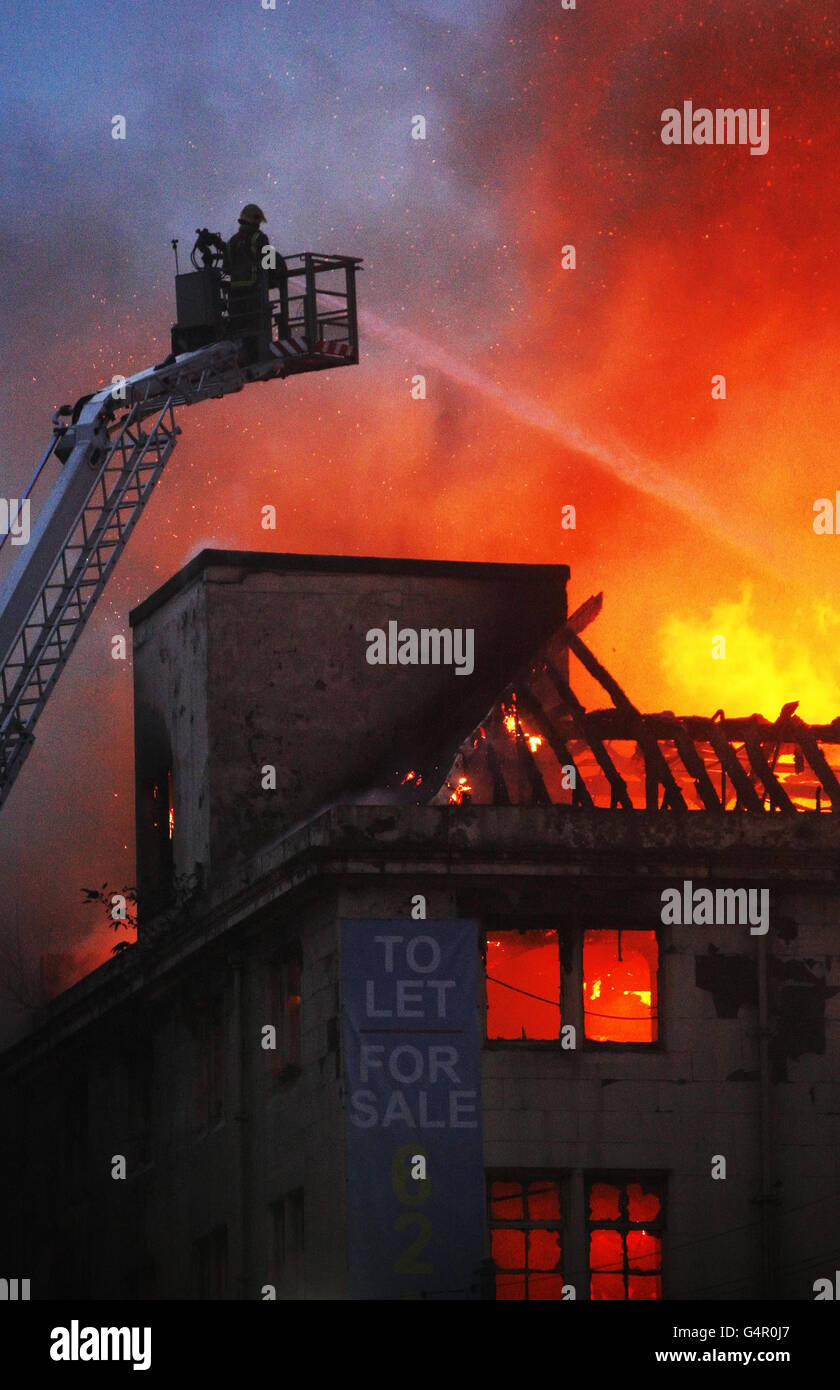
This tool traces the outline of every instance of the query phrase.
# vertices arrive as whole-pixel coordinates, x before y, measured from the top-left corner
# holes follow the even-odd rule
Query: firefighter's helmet
[[[238,220],[242,222],[258,225],[267,221],[265,214],[257,204],[249,203],[243,208]]]

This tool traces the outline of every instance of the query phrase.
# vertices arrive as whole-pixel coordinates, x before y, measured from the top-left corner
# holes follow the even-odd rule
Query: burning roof
[[[804,811],[840,810],[840,716],[828,725],[810,726],[796,715],[797,701],[785,705],[774,722],[757,715],[727,719],[722,715],[677,717],[672,711],[643,715],[579,636],[602,608],[601,594],[582,605],[542,648],[523,679],[506,687],[481,723],[465,738],[442,786],[431,799],[432,803],[528,804],[636,810],[777,812],[786,815]],[[570,652],[612,700],[611,708],[586,710],[563,672]]]
[[[641,713],[580,636],[601,610],[600,594],[567,617],[566,568],[205,551],[133,615],[139,884],[147,902],[170,895],[176,879],[215,872],[335,805],[526,805],[594,809],[796,813],[840,808],[840,722],[809,727],[787,703],[777,719]],[[578,690],[603,691],[610,707],[587,708]]]

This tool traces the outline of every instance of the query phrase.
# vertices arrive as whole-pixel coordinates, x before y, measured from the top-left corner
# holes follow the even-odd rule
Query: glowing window
[[[562,1298],[562,1223],[560,1182],[554,1178],[531,1178],[492,1179],[490,1187],[491,1252],[495,1267],[495,1298],[502,1301],[553,1301]]]
[[[658,943],[655,931],[625,930],[587,930],[584,935],[583,958],[585,1038],[598,1042],[649,1043],[658,1039]]]
[[[590,1299],[603,1301],[636,1300],[661,1300],[661,1190],[658,1182],[646,1179],[628,1182],[592,1181],[589,1186]]]
[[[487,1039],[559,1039],[561,1031],[561,1013],[560,1004],[561,972],[557,932],[553,930],[488,932],[486,937]]]

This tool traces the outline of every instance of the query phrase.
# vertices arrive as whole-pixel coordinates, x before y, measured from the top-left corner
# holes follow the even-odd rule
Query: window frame
[[[558,1272],[525,1269],[521,1271],[498,1270],[492,1255],[492,1234],[495,1229],[510,1229],[526,1232],[539,1229],[559,1231],[561,1252],[559,1276],[565,1289],[571,1282],[564,1270],[567,1259],[569,1243],[569,1212],[570,1196],[568,1171],[561,1169],[533,1168],[488,1169],[485,1173],[488,1255],[492,1271],[494,1301],[563,1301],[559,1299],[535,1300],[527,1297],[531,1276]],[[561,1216],[559,1220],[530,1220],[525,1217],[507,1222],[494,1219],[492,1208],[492,1185],[497,1182],[520,1183],[523,1189],[522,1199],[527,1211],[527,1185],[543,1180],[555,1183],[558,1187]],[[496,1296],[496,1280],[499,1274],[518,1273],[524,1275],[526,1296],[524,1300],[499,1300]]]
[[[637,1168],[625,1170],[585,1170],[583,1175],[584,1185],[584,1226],[587,1276],[587,1299],[593,1302],[666,1302],[668,1297],[666,1285],[666,1249],[668,1182],[668,1174],[662,1170],[641,1170]],[[592,1275],[590,1234],[594,1230],[617,1230],[622,1236],[623,1267],[621,1271],[626,1294],[628,1275],[632,1273],[642,1278],[652,1278],[654,1273],[629,1269],[627,1257],[626,1236],[629,1232],[645,1229],[660,1239],[660,1298],[656,1300],[608,1300],[592,1299],[591,1288]],[[652,1222],[630,1222],[627,1212],[626,1190],[633,1182],[656,1189],[660,1204],[659,1214]],[[592,1186],[600,1183],[618,1186],[620,1193],[619,1203],[620,1216],[618,1221],[594,1220],[590,1217],[590,1196]],[[619,1271],[594,1271],[598,1273],[619,1273]]]
[[[582,922],[576,947],[575,960],[579,980],[580,1016],[580,1049],[591,1052],[619,1051],[624,1052],[648,1053],[665,1050],[662,959],[663,955],[663,932],[660,924],[641,926],[634,922],[631,926],[615,922],[611,924]],[[584,938],[587,931],[614,931],[624,934],[636,931],[653,932],[657,946],[656,985],[656,1038],[647,1042],[623,1042],[611,1039],[605,1040],[591,1039],[586,1036],[586,1001],[584,995]]]
[[[663,957],[667,948],[665,929],[659,922],[641,924],[635,916],[631,923],[600,917],[594,922],[588,915],[572,924],[544,917],[518,919],[515,926],[507,920],[500,922],[484,916],[479,927],[479,943],[483,997],[482,1048],[489,1050],[536,1050],[559,1051],[572,1056],[582,1053],[611,1052],[647,1054],[666,1051],[666,1042]],[[586,1035],[586,1018],[583,959],[584,938],[587,931],[653,932],[657,943],[656,992],[657,1003],[656,1012],[657,1038],[648,1042],[639,1042],[589,1039]],[[492,1038],[487,1035],[488,1002],[487,983],[487,937],[504,932],[524,933],[531,930],[556,931],[560,967],[559,1036],[555,1038]],[[568,1025],[575,1027],[576,1048],[563,1047],[562,1028]]]
[[[480,928],[480,950],[482,973],[483,1001],[482,1047],[489,1049],[511,1049],[562,1050],[562,1027],[573,1020],[568,1019],[566,1004],[568,970],[564,964],[563,956],[564,940],[563,927],[555,921],[533,920],[526,919],[522,925],[492,924],[483,921]],[[489,1009],[487,983],[487,937],[505,932],[523,935],[531,931],[554,931],[557,935],[557,947],[560,981],[558,1008],[559,1014],[558,1036],[554,1038],[490,1038],[487,1031]]]

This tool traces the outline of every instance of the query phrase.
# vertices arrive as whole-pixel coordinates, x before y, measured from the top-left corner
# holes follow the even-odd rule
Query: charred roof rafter
[[[785,704],[775,722],[756,715],[728,719],[723,715],[677,717],[672,711],[643,715],[579,635],[601,610],[601,594],[588,599],[549,640],[519,679],[510,683],[482,722],[463,743],[447,778],[431,804],[451,802],[502,805],[568,805],[576,809],[611,809],[686,812],[780,814],[787,819],[807,810],[821,811],[823,794],[834,812],[840,812],[840,716],[828,725],[809,725],[796,715],[797,701]],[[613,707],[588,711],[575,692],[566,673],[570,653],[610,698]],[[634,744],[635,753],[629,759],[608,745]],[[806,768],[815,780],[806,784]]]

